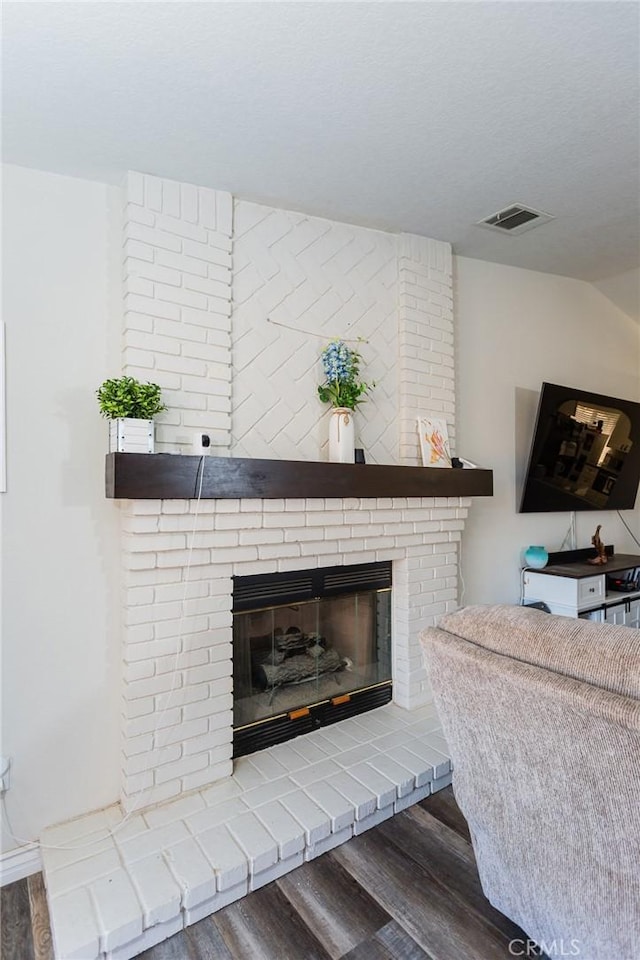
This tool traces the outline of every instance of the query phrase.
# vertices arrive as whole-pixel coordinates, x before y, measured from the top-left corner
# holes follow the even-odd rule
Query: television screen
[[[601,395],[574,388],[543,382],[531,451],[523,491],[520,512],[545,512],[587,510],[630,509],[634,506],[640,480],[640,403]]]

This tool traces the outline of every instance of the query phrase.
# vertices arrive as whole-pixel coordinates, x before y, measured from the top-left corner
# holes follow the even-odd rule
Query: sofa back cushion
[[[640,910],[640,700],[599,686],[626,686],[624,650],[637,657],[637,642],[632,629],[579,623],[520,608],[464,610],[441,619],[441,628],[428,628],[420,634],[431,684],[453,764],[453,783],[456,799],[469,824],[483,890],[492,904],[522,927],[534,941],[557,945],[548,950],[550,956],[575,955],[581,960],[637,957]],[[599,673],[599,683],[588,683],[575,675]],[[469,641],[448,631],[469,634]]]
[[[640,630],[583,620],[550,615],[535,609],[520,606],[494,605],[490,606],[470,606],[443,616],[439,622],[440,629],[496,653],[596,685],[606,690],[640,700]]]

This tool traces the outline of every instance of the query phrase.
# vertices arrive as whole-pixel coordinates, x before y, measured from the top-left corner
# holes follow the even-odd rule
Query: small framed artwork
[[[423,466],[428,467],[452,467],[446,420],[441,418],[425,417],[418,419],[418,426]]]

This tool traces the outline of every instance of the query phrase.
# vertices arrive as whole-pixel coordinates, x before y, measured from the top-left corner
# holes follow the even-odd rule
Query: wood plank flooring
[[[53,960],[53,952],[46,894],[41,872],[28,878],[1,888],[0,892],[1,948],[0,955],[3,960]]]
[[[518,927],[492,907],[482,894],[466,823],[449,787],[384,823],[216,913],[142,954],[140,960],[461,960],[508,960],[512,955],[507,947],[511,939],[527,939]],[[48,915],[41,875],[2,888],[2,960],[53,960]]]

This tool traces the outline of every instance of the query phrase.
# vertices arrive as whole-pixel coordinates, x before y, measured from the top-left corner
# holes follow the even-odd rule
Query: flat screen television
[[[520,513],[590,510],[626,510],[634,507],[640,480],[640,403],[606,396],[579,389],[544,382],[542,387],[533,439],[520,508]]]

